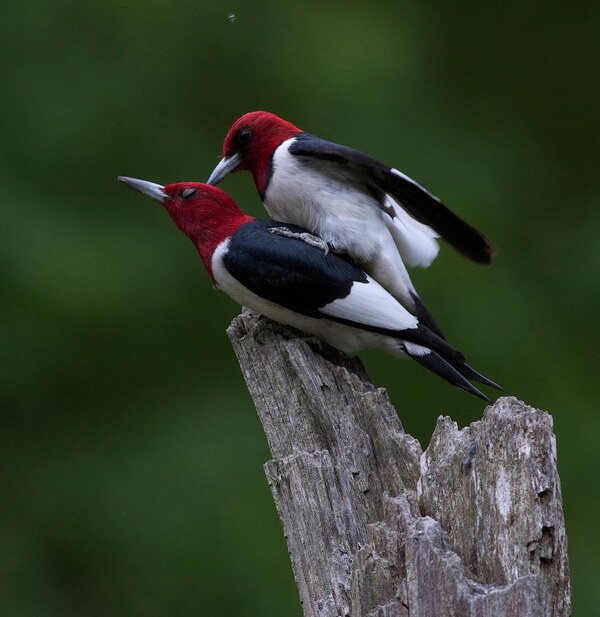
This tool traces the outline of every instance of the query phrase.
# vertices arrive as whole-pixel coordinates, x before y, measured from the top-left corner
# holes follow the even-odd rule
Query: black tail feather
[[[461,366],[466,362],[463,354],[456,349],[444,339],[436,334],[422,323],[418,323],[417,327],[400,331],[397,333],[398,337],[436,352],[453,365]]]
[[[446,360],[440,355],[434,351],[421,355],[406,350],[409,356],[424,367],[433,372],[451,384],[468,392],[490,403],[492,402],[487,396],[469,382],[465,376],[464,376]]]
[[[446,338],[435,320],[423,302],[417,294],[411,292],[410,294],[413,300],[415,307],[414,314],[419,320],[419,322],[423,324],[441,338],[446,340]]]
[[[465,363],[459,364],[451,361],[451,363],[455,369],[459,372],[466,378],[472,381],[476,381],[497,389],[503,391],[504,390],[500,385],[481,374],[467,364]]]
[[[406,211],[418,221],[429,226],[439,233],[441,237],[466,257],[480,264],[490,264],[496,252],[485,236],[455,214],[450,210],[435,197],[415,182],[391,171],[379,174],[378,185],[387,193]]]
[[[419,334],[423,334],[423,325],[437,336],[424,344],[434,349],[457,371],[468,380],[480,382],[486,385],[503,391],[503,387],[481,374],[466,363],[463,357],[456,357],[460,354],[449,345],[446,338],[425,305],[416,293],[411,293],[415,306],[414,312],[420,323],[419,330]]]

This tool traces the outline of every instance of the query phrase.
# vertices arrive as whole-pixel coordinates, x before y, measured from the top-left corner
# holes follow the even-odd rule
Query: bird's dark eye
[[[186,188],[188,189],[184,189],[181,193],[181,197],[184,199],[187,199],[191,197],[196,193],[196,189],[194,188]]]
[[[242,147],[248,144],[252,136],[252,132],[250,128],[246,127],[242,127],[238,132],[236,136],[236,143],[238,147]]]

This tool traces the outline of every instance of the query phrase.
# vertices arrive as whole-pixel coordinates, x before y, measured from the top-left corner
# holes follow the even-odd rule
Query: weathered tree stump
[[[268,440],[273,459],[266,463],[265,470],[282,523],[305,616],[400,617],[563,617],[570,614],[570,591],[567,546],[551,416],[512,397],[501,398],[485,410],[483,418],[460,431],[449,417],[440,417],[427,450],[423,452],[417,440],[406,434],[385,390],[372,386],[360,361],[246,310],[227,329]]]

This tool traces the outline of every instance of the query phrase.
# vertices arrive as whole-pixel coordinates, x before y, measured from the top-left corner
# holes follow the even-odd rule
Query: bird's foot
[[[327,242],[316,236],[308,232],[294,232],[286,227],[271,227],[268,231],[273,234],[289,238],[301,240],[302,241],[309,245],[324,251],[326,255],[330,248]]]

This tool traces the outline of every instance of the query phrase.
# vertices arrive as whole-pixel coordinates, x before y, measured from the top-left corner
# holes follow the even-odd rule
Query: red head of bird
[[[208,184],[216,184],[229,173],[238,170],[246,170],[252,173],[258,191],[262,195],[268,183],[269,167],[272,154],[280,144],[301,132],[298,127],[272,113],[264,111],[248,112],[236,120],[230,128],[225,138],[222,151],[223,157],[208,180]]]
[[[215,249],[241,225],[253,219],[243,213],[236,204],[223,190],[211,185],[193,182],[184,182],[163,186],[152,182],[120,176],[119,180],[134,189],[162,203],[176,225],[194,244],[208,272],[212,276],[211,262]]]

